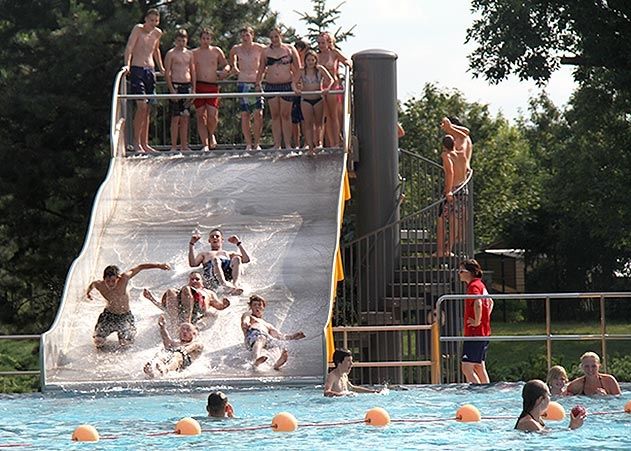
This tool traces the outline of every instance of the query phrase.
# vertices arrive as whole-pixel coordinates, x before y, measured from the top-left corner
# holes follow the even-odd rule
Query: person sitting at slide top
[[[191,267],[203,266],[203,281],[205,287],[214,290],[221,286],[226,287],[230,295],[238,295],[242,294],[243,290],[238,284],[241,264],[250,262],[250,258],[240,239],[237,235],[233,235],[228,238],[228,241],[238,247],[238,252],[229,252],[223,249],[223,234],[220,229],[215,228],[210,231],[209,238],[209,242],[211,247],[211,251],[205,251],[195,254],[194,247],[195,243],[201,239],[201,235],[195,231],[189,242],[188,260]]]
[[[170,371],[180,371],[190,366],[194,360],[200,356],[203,350],[203,344],[197,341],[199,334],[198,330],[192,323],[182,323],[179,328],[179,340],[173,340],[170,336],[167,330],[165,316],[161,315],[158,321],[161,336],[163,343],[165,349],[156,355],[151,361],[146,363],[144,367],[144,371],[147,376],[152,378],[158,375],[163,376]]]
[[[170,288],[165,291],[159,302],[148,289],[144,289],[143,296],[167,314],[168,324],[179,326],[182,323],[191,323],[200,326],[203,319],[213,315],[214,311],[209,308],[212,307],[217,310],[223,310],[230,306],[230,301],[226,298],[222,298],[221,302],[215,292],[203,287],[202,276],[200,272],[195,271],[190,273],[188,280],[188,284],[180,289],[176,289]]]
[[[351,384],[348,380],[348,376],[353,364],[352,353],[346,349],[335,349],[333,356],[333,361],[335,368],[328,373],[324,387],[324,396],[329,397],[345,396],[352,392],[363,393],[377,393],[380,391]]]
[[[548,407],[551,395],[547,385],[542,380],[531,380],[525,384],[522,391],[523,407],[522,411],[516,423],[515,428],[522,431],[533,432],[540,432],[545,431],[545,425],[542,419],[542,416]],[[584,411],[577,416],[571,411],[569,429],[576,429],[582,426],[586,415]]]
[[[279,370],[286,362],[288,358],[288,350],[281,344],[277,341],[298,340],[304,338],[305,334],[301,331],[290,334],[283,334],[276,328],[268,322],[262,319],[266,305],[266,300],[257,294],[250,296],[248,304],[251,310],[243,314],[241,320],[241,326],[244,334],[245,346],[252,351],[254,359],[254,366],[256,367],[265,362],[269,357],[263,354],[263,349],[278,348],[282,348],[281,355],[272,368]]]
[[[617,395],[621,394],[621,389],[615,377],[611,375],[599,372],[600,366],[600,358],[595,352],[586,352],[580,357],[581,365],[584,375],[570,382],[567,387],[568,394],[577,395],[585,395],[589,396],[596,395]]]
[[[97,349],[101,349],[105,346],[107,337],[114,332],[117,332],[120,347],[127,347],[133,343],[136,333],[135,319],[130,309],[129,302],[128,286],[129,280],[143,270],[154,269],[171,270],[170,266],[166,263],[145,263],[136,266],[129,270],[122,273],[118,267],[114,265],[107,266],[103,273],[103,280],[97,280],[90,283],[86,295],[89,300],[93,300],[91,292],[96,288],[106,301],[106,307],[100,315],[94,330],[93,339]]]
[[[218,418],[234,418],[234,410],[232,406],[228,401],[227,396],[223,392],[219,391],[214,391],[216,392],[211,392],[208,396],[206,409],[209,417]]]

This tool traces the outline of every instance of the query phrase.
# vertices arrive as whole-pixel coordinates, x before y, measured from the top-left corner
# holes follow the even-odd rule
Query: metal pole
[[[599,300],[600,306],[600,312],[601,334],[601,346],[602,364],[605,374],[607,371],[607,365],[606,344],[606,340],[605,336],[606,334],[605,311],[605,300],[604,295],[601,295]]]
[[[552,351],[552,343],[550,338],[551,332],[551,325],[550,302],[550,298],[546,296],[545,301],[546,328],[547,341],[546,339],[547,357],[547,363],[548,371],[551,367]]]

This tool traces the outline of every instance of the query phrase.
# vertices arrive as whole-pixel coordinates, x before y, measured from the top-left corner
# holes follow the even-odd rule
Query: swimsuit
[[[181,370],[182,370],[186,368],[192,364],[192,359],[191,357],[186,350],[185,347],[179,347],[181,348],[174,349],[173,352],[177,352],[181,354],[182,356],[182,363],[180,369]]]
[[[117,332],[119,340],[124,340],[129,342],[133,341],[136,334],[135,320],[131,311],[121,314],[115,314],[104,308],[97,321],[94,331],[93,337],[105,338],[114,332]]]
[[[216,290],[220,285],[219,279],[214,273],[212,259],[203,265],[203,274],[204,284],[208,289]],[[221,268],[224,274],[225,281],[229,281],[233,280],[233,276],[232,271],[231,262],[230,258],[223,256],[219,257],[221,264]]]
[[[467,186],[462,187],[462,184],[453,187],[453,202],[447,202],[445,198],[439,205],[439,216],[446,217],[451,213],[455,214],[457,218],[461,218],[465,210],[465,201],[469,193]]]
[[[246,331],[245,337],[245,343],[246,347],[250,350],[252,349],[254,344],[260,337],[264,337],[268,340],[270,339],[269,335],[262,331],[256,328],[251,328]]]
[[[201,94],[208,93],[219,93],[219,87],[217,83],[214,83],[202,81],[197,81],[196,86],[196,92]],[[217,109],[219,106],[219,97],[213,97],[211,98],[199,98],[194,100],[194,104],[197,109],[205,105],[208,105]]]
[[[130,94],[155,94],[155,85],[156,81],[155,76],[155,71],[154,67],[147,67],[131,66],[129,79],[130,83]],[[149,102],[146,98],[144,102]]]
[[[264,107],[264,97],[243,97],[239,99],[240,111],[249,113],[253,110],[262,110]],[[245,82],[237,82],[237,91],[241,93],[247,93],[256,91],[255,87],[255,83]]]
[[[193,301],[191,319],[191,323],[194,324],[198,322],[202,318],[203,318],[206,310],[206,306],[205,299],[202,293],[194,288],[190,287],[193,297]],[[180,316],[184,315],[184,308],[182,304],[181,296],[182,290],[177,291],[178,307]]]
[[[285,83],[265,83],[265,91],[270,92],[293,92],[292,85],[290,81]],[[293,102],[295,95],[289,96],[281,96],[281,100],[282,99],[289,102]],[[273,98],[277,96],[269,96]]]
[[[292,123],[294,124],[298,124],[304,120],[301,109],[301,97],[299,96],[294,96],[292,106],[291,115]]]
[[[176,100],[171,100],[170,105],[171,117],[184,116],[189,116],[190,114],[189,109],[191,105],[191,99],[180,99]],[[173,86],[177,94],[188,94],[192,93],[192,87],[191,83],[175,83],[174,81]]]
[[[293,56],[289,50],[289,53],[278,58],[273,58],[275,57],[268,56],[266,60],[266,67],[268,66],[279,65],[289,65],[293,63]]]
[[[585,376],[583,376],[583,383],[581,391],[581,392],[577,394],[580,395],[591,396],[585,394]],[[604,387],[602,383],[602,378],[599,374],[598,377],[598,379],[600,387],[598,387],[604,389]]]

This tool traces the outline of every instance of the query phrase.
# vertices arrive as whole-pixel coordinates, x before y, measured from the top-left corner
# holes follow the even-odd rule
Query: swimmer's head
[[[115,265],[110,265],[105,268],[103,274],[103,279],[106,286],[111,289],[115,287],[120,274],[120,269]]]
[[[555,385],[558,385],[558,388],[561,389],[564,387],[568,380],[567,372],[563,366],[557,365],[550,368],[547,375],[546,382],[549,387],[553,389]]]
[[[248,301],[248,305],[251,306],[256,303],[260,303],[263,307],[266,307],[266,300],[262,297],[256,294],[252,294],[254,295],[251,295]]]
[[[526,413],[530,412],[541,403],[545,403],[546,407],[550,400],[550,392],[548,386],[543,381],[535,379],[527,382],[524,386],[522,391],[523,407],[523,412]]]
[[[226,407],[228,403],[228,398],[222,391],[216,391],[209,394],[207,402],[207,411],[209,416],[214,417],[224,417],[226,412]]]
[[[445,135],[442,140],[442,143],[443,147],[449,151],[452,151],[454,148],[454,140],[453,136],[449,135]]]
[[[590,351],[584,353],[580,358],[582,370],[586,373],[590,373],[597,374],[600,368],[600,357],[595,353]]]
[[[332,360],[336,368],[342,364],[344,363],[345,359],[349,358],[348,362],[352,367],[352,354],[349,350],[345,349],[336,349],[333,354]]]

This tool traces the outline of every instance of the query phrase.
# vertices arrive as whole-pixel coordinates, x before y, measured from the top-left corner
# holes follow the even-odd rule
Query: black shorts
[[[190,107],[193,101],[189,98],[185,99],[171,100],[170,103],[170,107],[171,117],[186,116],[190,116]],[[191,83],[173,83],[173,87],[175,88],[177,94],[188,94],[192,93],[192,87]]]
[[[481,363],[485,361],[489,343],[489,341],[465,341],[463,344],[462,362],[477,363]]]
[[[136,333],[135,319],[131,311],[123,314],[115,314],[105,309],[100,315],[97,321],[93,335],[94,337],[105,338],[114,332],[117,332],[119,340],[130,342],[134,340]]]
[[[130,94],[155,94],[155,83],[156,81],[154,68],[148,67],[131,66],[130,69],[129,79],[130,83]]]

